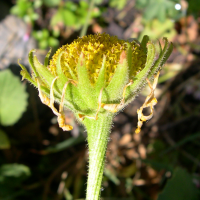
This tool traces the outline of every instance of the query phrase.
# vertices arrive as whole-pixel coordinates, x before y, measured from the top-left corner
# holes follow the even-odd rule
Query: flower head
[[[141,44],[135,40],[129,41],[119,39],[115,36],[110,36],[104,33],[102,34],[90,35],[79,38],[70,44],[62,46],[53,56],[48,64],[50,52],[46,55],[44,66],[38,61],[37,57],[33,55],[34,49],[29,54],[29,61],[33,70],[32,78],[23,65],[19,65],[22,67],[21,75],[39,88],[39,95],[43,103],[49,106],[58,117],[59,124],[65,130],[69,130],[73,127],[65,125],[63,107],[71,109],[76,115],[78,119],[83,120],[87,117],[98,121],[98,114],[118,112],[131,102],[147,82],[151,86],[148,78],[152,78],[154,74],[158,72],[169,56],[172,50],[172,44],[169,44],[166,38],[164,38],[165,44],[163,50],[160,46],[158,59],[155,62],[156,49],[154,44],[149,40],[148,36],[144,36]],[[142,109],[149,106],[151,110],[151,116],[153,116],[153,107],[155,104],[154,91],[157,83],[158,75],[150,95],[149,94],[148,99],[138,112],[140,117],[139,122],[139,130],[144,120],[149,119],[149,116],[143,116]],[[53,104],[54,100],[61,104],[58,112]]]
[[[66,77],[70,79],[74,79],[72,73],[77,77],[77,66],[79,59],[80,55],[83,54],[85,61],[85,65],[87,69],[90,81],[93,86],[98,78],[100,70],[102,66],[103,58],[105,55],[105,79],[107,86],[112,78],[118,65],[120,57],[122,51],[126,51],[128,47],[127,42],[131,46],[132,54],[132,62],[130,67],[131,69],[131,77],[134,77],[137,73],[139,71],[144,68],[146,60],[146,53],[142,47],[134,41],[130,42],[123,40],[118,39],[116,36],[111,36],[107,34],[103,33],[103,34],[90,35],[79,38],[70,44],[65,45],[58,49],[51,60],[50,59],[50,64],[48,68],[55,77],[56,75],[56,67],[58,55],[63,52],[61,57],[62,69]]]

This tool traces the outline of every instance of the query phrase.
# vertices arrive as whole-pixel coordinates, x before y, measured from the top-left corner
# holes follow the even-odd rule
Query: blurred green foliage
[[[49,47],[58,47],[59,45],[59,41],[53,33],[53,36],[51,36],[49,30],[45,29],[43,29],[38,31],[33,31],[32,34],[34,38],[38,41],[39,48],[41,49],[45,49]]]
[[[179,18],[181,16],[181,12],[175,9],[175,4],[179,3],[180,5],[180,0],[137,0],[136,2],[136,6],[137,8],[142,10],[144,19],[150,21],[156,18],[160,21],[163,22],[168,18],[175,19],[175,20]]]
[[[119,0],[121,1],[115,0],[110,0],[109,2],[109,6],[112,7],[117,8],[119,10],[123,9],[126,4],[127,4],[128,0]]]
[[[196,0],[198,1],[191,0],[187,0],[188,4],[188,9],[187,10],[188,14],[192,14],[193,15],[197,18],[199,16],[200,12],[200,1]]]
[[[144,36],[142,35],[147,35],[153,40],[155,40],[162,37],[167,37],[170,41],[176,34],[176,32],[174,28],[174,24],[172,20],[168,19],[166,19],[164,23],[160,22],[158,19],[154,19],[150,21],[143,21],[143,22],[145,25],[143,30],[141,34],[140,35],[139,40]]]
[[[17,0],[16,5],[11,8],[10,12],[14,15],[16,15],[20,17],[21,18],[23,18],[26,23],[32,23],[39,18],[39,16],[36,12],[35,14],[35,9],[41,6],[41,4],[37,2],[41,2],[37,0],[33,2],[32,2],[28,0]]]
[[[89,6],[87,2],[83,0],[79,1],[79,3],[74,3],[73,1],[51,0],[38,0],[34,1],[26,0],[17,0],[16,5],[11,8],[10,12],[18,17],[23,18],[25,22],[30,24],[33,26],[39,18],[39,14],[38,14],[37,10],[43,6],[45,6],[48,8],[56,8],[56,11],[51,18],[49,27],[38,31],[36,30],[33,31],[33,37],[38,41],[39,49],[45,49],[49,47],[49,46],[54,47],[59,47],[59,41],[58,39],[60,35],[60,31],[58,26],[61,25],[68,27],[75,30],[79,30],[84,24],[86,20],[87,15]],[[96,7],[92,12],[92,18],[100,16],[101,14],[100,10]]]
[[[50,24],[52,27],[58,24],[58,23],[62,23],[66,26],[72,27],[76,29],[80,29],[81,27],[85,22],[87,16],[88,4],[88,3],[82,0],[78,3],[80,4],[76,4],[70,1],[68,1],[58,8],[57,12],[56,13],[52,18]],[[97,9],[96,11],[92,13],[92,18],[97,17],[98,17],[100,13],[99,13]]]
[[[178,20],[182,17],[186,15],[185,14],[180,8],[180,10],[176,10],[174,5],[179,4],[181,7],[181,1],[179,0],[136,0],[136,7],[142,14],[142,23],[144,27],[140,33],[139,38],[140,39],[141,39],[143,35],[149,35],[152,40],[155,40],[162,37],[166,37],[170,40],[176,35],[176,31],[174,25],[174,21]]]
[[[169,180],[168,181],[164,189],[161,194],[160,193],[157,200],[197,200],[199,199],[198,194],[198,190],[196,186],[194,185],[192,176],[185,170],[181,168],[176,168],[174,171],[173,175],[172,173],[172,178]]]
[[[0,71],[0,118],[0,124],[5,126],[9,126],[15,124],[21,117],[27,106],[27,101],[28,95],[26,91],[25,90],[25,86],[21,84],[21,82],[19,78],[12,74],[13,73],[9,70],[3,70],[5,71]]]
[[[43,0],[43,1],[43,2],[45,6],[50,7],[54,7],[59,5],[61,1],[62,0]],[[41,2],[42,0],[40,0]]]
[[[18,164],[14,163],[16,164],[6,164],[1,166],[0,169],[0,183],[9,183],[11,185],[16,185],[28,178],[31,174],[30,170],[27,166],[20,164]]]
[[[5,199],[13,200],[17,198],[16,197],[25,193],[26,192],[22,189],[20,185],[29,177],[30,177],[31,173],[30,168],[22,164],[19,164],[15,163],[13,164],[5,164],[0,167],[0,199],[4,200]]]
[[[10,143],[9,139],[4,131],[0,129],[0,149],[9,149],[10,147]]]

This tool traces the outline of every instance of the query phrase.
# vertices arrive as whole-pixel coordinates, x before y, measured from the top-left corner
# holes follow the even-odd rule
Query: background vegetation
[[[136,111],[141,105],[148,93],[148,89],[115,118],[114,125],[110,138],[106,159],[106,165],[102,189],[102,195],[105,199],[116,200],[196,200],[200,199],[200,103],[200,1],[186,0],[95,0],[89,20],[87,15],[92,1],[86,0],[76,0],[72,1],[62,0],[24,0],[4,1],[0,2],[0,105],[0,200],[34,199],[51,200],[68,200],[85,198],[88,153],[86,143],[87,134],[84,132],[84,128],[79,126],[70,112],[66,111],[66,121],[74,125],[74,129],[70,132],[64,132],[59,128],[54,115],[50,109],[41,103],[36,90],[26,82],[21,82],[19,73],[20,69],[17,63],[19,57],[29,70],[27,55],[30,50],[34,48],[38,49],[37,53],[42,62],[50,46],[55,51],[59,46],[71,42],[79,36],[84,25],[88,23],[87,35],[99,32],[105,32],[123,39],[136,38],[140,40],[143,35],[148,34],[153,41],[166,37],[174,43],[174,50],[162,72],[156,94],[159,101],[155,109],[156,113],[152,120],[145,124],[140,135],[134,135],[137,121]]]

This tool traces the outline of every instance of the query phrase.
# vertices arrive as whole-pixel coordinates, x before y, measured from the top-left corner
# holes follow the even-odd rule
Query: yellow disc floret
[[[80,38],[76,39],[73,43],[62,46],[60,49],[59,48],[52,58],[48,67],[52,74],[56,76],[56,65],[58,56],[61,51],[63,52],[61,59],[61,66],[63,71],[67,78],[73,79],[73,76],[77,76],[77,68],[76,68],[81,53],[84,55],[86,67],[87,68],[89,77],[92,85],[95,84],[96,80],[97,80],[104,56],[106,57],[105,67],[106,71],[105,76],[107,85],[110,82],[119,62],[120,55],[122,51],[127,49],[127,45],[128,41],[118,39],[116,36],[111,36],[107,34],[103,33],[103,34],[90,35]],[[146,54],[142,48],[134,41],[130,42],[132,49],[132,66],[129,66],[131,74],[131,77],[134,77],[142,68],[143,70],[146,60]]]

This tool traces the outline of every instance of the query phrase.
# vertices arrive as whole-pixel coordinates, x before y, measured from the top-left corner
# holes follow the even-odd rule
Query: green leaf
[[[141,40],[142,35],[148,35],[151,39],[152,40],[157,40],[157,38],[167,37],[167,38],[171,40],[175,35],[176,33],[174,29],[174,24],[171,19],[166,19],[164,23],[159,21],[158,19],[154,19],[148,22],[145,22],[145,27],[141,34],[140,35],[139,40]]]
[[[39,48],[42,49],[46,49],[48,46],[48,41],[44,39],[44,40],[39,41]]]
[[[165,22],[166,18],[166,11],[164,6],[161,6],[159,11],[157,15],[158,15],[158,20],[159,18],[160,22]]]
[[[76,25],[76,17],[73,12],[69,11],[71,10],[63,9],[62,12],[64,24],[67,26],[71,26]]]
[[[49,46],[53,47],[57,47],[59,44],[59,43],[58,39],[57,39],[53,37],[49,37],[48,42],[49,42]]]
[[[148,20],[152,20],[155,16],[156,18],[156,16],[159,11],[160,7],[160,3],[152,3],[154,4],[150,4],[146,9],[144,13],[144,18]]]
[[[19,164],[16,163],[12,164],[5,164],[0,167],[0,177],[18,177],[25,176],[27,177],[31,175],[30,169],[26,166],[22,164]]]
[[[36,9],[41,7],[42,5],[42,0],[35,0],[33,3],[33,7],[36,8]]]
[[[32,12],[33,11],[32,7],[32,3],[27,0],[19,0],[15,3],[17,4],[11,8],[11,13],[20,17],[24,17],[29,14],[28,13],[28,12]]]
[[[70,1],[67,1],[65,4],[65,8],[66,8],[71,11],[76,11],[77,7],[78,6],[74,3]],[[87,4],[86,1],[85,3]]]
[[[9,139],[4,131],[0,129],[0,149],[9,149],[10,147],[10,143]]]
[[[143,15],[144,19],[150,21],[154,18],[159,19],[160,22],[164,22],[167,18],[170,18],[177,19],[181,17],[181,13],[175,9],[175,4],[180,2],[178,1],[180,0],[141,0],[139,1],[140,0],[136,1],[136,7],[142,10],[143,11],[144,9],[144,13]]]
[[[197,200],[199,199],[198,194],[198,190],[197,188],[192,181],[192,176],[185,170],[181,168],[177,168],[174,172],[174,173],[171,179],[169,180],[168,181],[164,189],[161,194],[160,193],[157,200]]]
[[[66,8],[60,8],[56,14],[55,14],[51,20],[51,26],[55,26],[57,23],[61,22],[65,24],[67,26],[71,26],[76,25],[76,16],[73,12]]]
[[[57,36],[58,38],[60,34],[60,30],[55,27],[52,31],[52,35],[57,38]]]
[[[61,1],[62,0],[43,0],[44,4],[49,7],[51,7],[58,6]]]
[[[0,167],[0,183],[8,184],[9,186],[13,186],[17,185],[21,182],[23,181],[31,175],[31,171],[30,171],[29,167],[26,166],[22,164],[13,163],[15,164],[5,164]]]
[[[12,74],[10,70],[5,70],[0,72],[0,124],[6,126],[15,124],[21,117],[23,113],[26,109],[27,103],[28,94],[26,93],[24,85],[22,85],[19,79],[19,78]]]
[[[109,1],[109,3],[110,7],[114,7],[118,9],[119,10],[123,9],[127,2],[127,0],[119,0],[121,1],[116,0],[113,0]]]
[[[79,2],[80,6],[80,8],[85,10],[85,12],[87,12],[88,4],[86,1],[83,0]],[[95,2],[95,4],[97,4],[97,0]]]
[[[53,26],[57,25],[59,22],[63,22],[63,19],[62,10],[58,10],[56,14],[55,13],[51,19],[50,24],[52,26]]]
[[[29,14],[30,19],[33,21],[37,20],[39,17],[40,16],[36,13],[33,13]]]
[[[42,40],[43,35],[42,37],[42,31],[32,31],[32,36],[37,40]]]
[[[45,29],[43,29],[42,32],[42,39],[45,39],[49,38],[49,30]]]
[[[96,0],[95,3],[97,5],[98,5],[102,4],[103,0]]]

